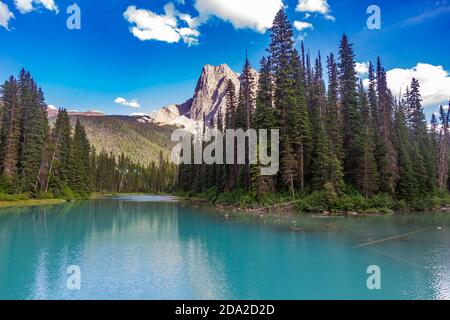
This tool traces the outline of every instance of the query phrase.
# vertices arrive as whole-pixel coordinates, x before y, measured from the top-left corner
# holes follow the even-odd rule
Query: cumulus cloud
[[[138,9],[134,6],[129,6],[124,13],[124,18],[134,26],[130,29],[133,35],[142,41],[151,40],[155,40],[170,43],[176,43],[181,40],[190,46],[198,43],[199,31],[195,29],[196,20],[187,14],[180,14],[172,3],[165,4],[163,15],[159,15],[149,10],[143,9]],[[180,21],[183,22],[186,26],[180,27]]]
[[[298,21],[294,21],[294,28],[298,31],[300,32],[305,30],[308,29],[313,29],[313,25],[312,24],[308,22]]]
[[[152,11],[145,9],[139,9],[134,6],[129,6],[124,13],[124,17],[132,26],[130,29],[132,34],[142,41],[149,40],[163,41],[169,43],[177,43],[181,40],[189,46],[197,44],[200,33],[198,29],[201,25],[207,22],[210,18],[215,17],[229,22],[237,29],[249,28],[258,32],[263,33],[272,26],[273,21],[276,14],[283,6],[283,0],[195,0],[194,5],[199,14],[195,17],[178,11],[173,3],[166,4],[164,8],[164,14],[158,14]],[[176,1],[179,5],[184,4],[184,1]]]
[[[363,62],[361,63],[355,63],[355,70],[360,77],[363,78],[363,77],[368,75],[369,69],[369,62]]]
[[[133,99],[129,101],[122,97],[119,97],[114,100],[114,102],[117,104],[128,107],[133,108],[140,108],[141,106],[137,100]]]
[[[54,1],[55,0],[14,0],[15,7],[19,10],[20,13],[25,14],[35,10],[40,7],[42,7],[50,11],[54,11],[56,13],[60,12],[59,11],[59,10]]]
[[[6,4],[1,1],[0,2],[0,26],[5,28],[5,29],[9,30],[9,23],[11,19],[15,18],[13,13],[11,12]]]
[[[326,19],[334,21],[335,17],[331,15],[331,9],[327,1],[328,0],[299,0],[296,9],[297,12],[306,12],[307,14],[316,13],[322,15]]]
[[[450,98],[450,75],[448,71],[444,70],[443,66],[437,66],[425,63],[418,63],[416,66],[410,69],[403,69],[397,68],[387,71],[387,77],[388,85],[395,97],[401,93],[405,93],[406,87],[410,86],[411,80],[414,76],[419,82],[421,87],[421,93],[424,107],[434,106],[447,103]]]
[[[229,22],[237,29],[248,28],[263,33],[272,26],[273,21],[276,14],[283,6],[282,0],[195,0],[195,8],[199,11],[200,21],[204,21],[213,16]]]

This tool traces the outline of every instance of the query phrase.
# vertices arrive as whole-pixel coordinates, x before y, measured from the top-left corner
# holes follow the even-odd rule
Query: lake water
[[[450,299],[450,214],[426,214],[363,218],[339,218],[321,219],[310,217],[301,217],[289,222],[258,218],[226,218],[210,209],[190,207],[171,198],[144,196],[126,196],[118,198],[101,199],[50,206],[0,209],[0,299]],[[379,266],[381,271],[381,290],[368,290],[366,269],[372,265]],[[67,286],[67,268],[73,265],[79,266],[81,290],[70,290]],[[302,228],[302,232],[292,231],[292,226]],[[375,242],[386,238],[391,240]]]

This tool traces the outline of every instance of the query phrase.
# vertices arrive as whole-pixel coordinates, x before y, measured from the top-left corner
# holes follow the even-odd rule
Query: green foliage
[[[0,178],[0,193],[4,193],[9,194],[13,193],[13,186],[10,178],[4,175],[1,175]]]
[[[70,187],[66,186],[64,186],[61,191],[61,198],[68,200],[73,200],[78,198],[78,195],[74,192],[73,191]]]
[[[36,196],[35,198],[38,199],[43,199],[41,200],[50,199],[54,199],[55,197],[55,195],[49,192],[39,192]]]
[[[14,194],[10,194],[0,193],[0,201],[18,201],[27,200],[30,198],[29,194],[25,193]]]

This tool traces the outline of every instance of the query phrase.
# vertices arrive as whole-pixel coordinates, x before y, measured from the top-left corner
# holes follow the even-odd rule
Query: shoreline
[[[193,197],[179,196],[175,195],[183,201],[195,204],[203,204],[214,209],[225,216],[226,218],[233,215],[245,215],[259,217],[271,216],[296,217],[303,215],[308,215],[317,218],[334,218],[338,217],[345,218],[373,217],[382,216],[387,216],[407,214],[412,214],[422,212],[427,212],[441,214],[450,213],[450,205],[444,205],[434,208],[426,208],[422,210],[418,210],[413,208],[406,208],[399,210],[384,208],[375,208],[365,211],[352,210],[350,211],[332,212],[327,210],[323,211],[298,211],[295,206],[299,201],[288,201],[265,207],[263,206],[251,208],[245,208],[238,204],[217,204],[211,203],[208,199],[200,197]]]
[[[25,200],[20,200],[4,201],[0,201],[0,209],[6,208],[21,207],[30,207],[46,205],[52,205],[61,204],[67,202],[67,200],[63,199],[29,199]]]

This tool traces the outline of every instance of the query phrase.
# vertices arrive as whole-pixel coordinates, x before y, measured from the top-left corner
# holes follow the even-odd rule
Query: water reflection
[[[279,222],[277,227],[265,220],[225,220],[207,210],[183,206],[172,199],[163,203],[164,198],[128,197],[116,199],[103,199],[44,207],[4,209],[0,211],[0,298],[15,299],[235,299],[414,299],[450,299],[450,219],[448,215],[426,215],[347,219],[325,219],[299,218],[295,221]],[[369,291],[366,286],[366,267],[374,264],[380,266],[382,271],[382,291]],[[82,290],[68,290],[66,268],[71,265],[79,265],[82,273]],[[409,237],[402,237],[360,248],[356,245],[420,230]],[[304,232],[292,232],[289,227],[294,224],[303,228]]]

